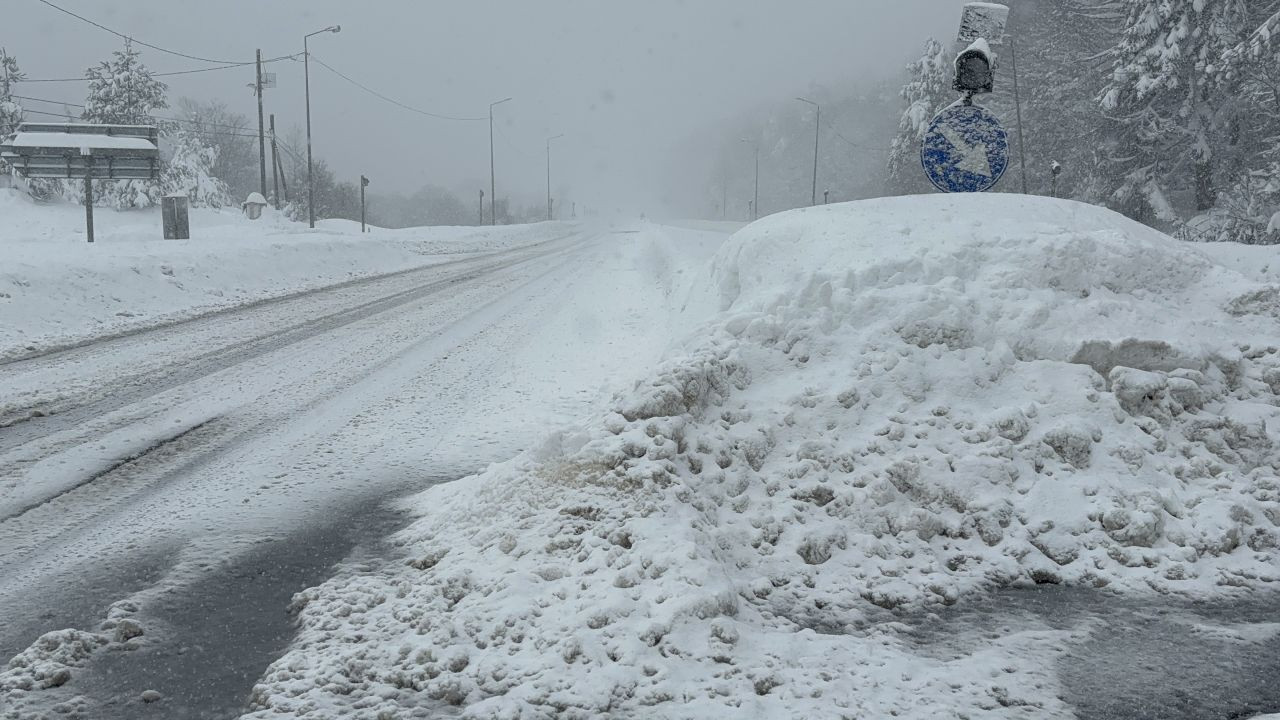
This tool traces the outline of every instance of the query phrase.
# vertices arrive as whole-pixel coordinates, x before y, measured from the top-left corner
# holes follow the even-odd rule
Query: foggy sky
[[[771,100],[787,101],[816,84],[836,88],[869,78],[897,77],[906,61],[919,55],[927,36],[954,36],[962,0],[457,0],[53,0],[59,5],[146,42],[203,57],[252,61],[256,47],[269,57],[302,51],[302,35],[337,23],[342,33],[311,38],[311,53],[362,83],[413,106],[449,115],[486,116],[490,101],[514,97],[495,111],[498,193],[520,204],[536,202],[545,195],[545,138],[564,133],[554,144],[554,184],[580,203],[640,207],[655,196],[671,148],[694,131]],[[345,179],[369,174],[377,191],[410,191],[428,182],[471,194],[489,185],[488,123],[437,120],[410,113],[368,95],[313,63],[311,70],[314,149]],[[4,0],[0,15],[0,44],[18,59],[29,78],[76,77],[123,45],[120,39],[32,0]],[[171,104],[180,96],[220,100],[256,120],[251,67],[167,78]],[[283,61],[268,68],[278,73],[279,87],[265,94],[267,112],[276,112],[279,131],[304,124],[303,63]],[[16,94],[84,103],[84,83],[23,83]],[[208,66],[141,47],[144,62],[157,73]],[[26,101],[28,110],[55,108]]]

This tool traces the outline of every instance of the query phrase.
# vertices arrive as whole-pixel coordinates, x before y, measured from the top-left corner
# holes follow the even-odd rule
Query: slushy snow
[[[671,717],[999,717],[1073,717],[1060,699],[1050,660],[1076,637],[1048,630],[979,641],[958,661],[920,656],[897,634],[896,615],[965,602],[994,589],[1055,582],[1122,592],[1207,597],[1280,583],[1280,486],[1274,434],[1280,385],[1280,288],[1251,281],[1205,253],[1108,211],[1072,202],[1008,196],[894,198],[789,212],[754,223],[723,245],[699,290],[718,294],[722,312],[583,427],[552,435],[541,448],[417,498],[418,521],[395,537],[402,558],[352,569],[294,599],[302,629],[292,649],[270,668],[254,692],[254,719],[333,716],[506,718]]]

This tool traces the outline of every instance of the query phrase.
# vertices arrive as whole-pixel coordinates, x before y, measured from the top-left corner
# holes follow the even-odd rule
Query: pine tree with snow
[[[148,125],[154,123],[151,114],[156,110],[169,107],[166,98],[167,85],[155,79],[140,59],[140,52],[132,48],[131,43],[126,41],[124,49],[113,53],[113,58],[87,70],[85,75],[89,82],[89,94],[82,117],[87,122],[95,123]]]
[[[204,144],[198,133],[177,127],[164,135],[162,143],[172,154],[165,163],[160,182],[160,189],[163,194],[186,194],[192,207],[219,208],[231,204],[230,192],[225,182],[215,177],[212,172],[218,153],[217,149]]]
[[[152,125],[157,124],[151,115],[155,110],[169,107],[165,95],[168,86],[156,79],[141,61],[139,52],[127,40],[124,49],[113,53],[113,58],[88,69],[85,76],[89,81],[89,92],[82,118],[85,122],[108,124]],[[121,180],[95,182],[95,204],[120,209],[150,206],[156,204],[163,193],[160,181]],[[69,183],[65,194],[83,203],[83,188],[76,187],[77,183]]]
[[[6,53],[3,48],[0,48],[0,140],[15,130],[18,124],[22,122],[24,113],[23,107],[12,95],[12,84],[25,78],[18,66],[16,59]],[[0,159],[0,175],[9,174],[9,167],[4,161]]]
[[[957,98],[951,88],[953,69],[953,58],[940,41],[929,39],[922,57],[907,67],[909,80],[899,94],[907,104],[900,121],[898,133],[892,142],[888,163],[889,183],[901,192],[924,188],[919,169],[920,144],[935,115]]]
[[[1129,10],[1121,40],[1113,52],[1114,65],[1110,81],[1101,94],[1102,109],[1113,125],[1109,162],[1114,186],[1109,202],[1118,208],[1143,220],[1177,221],[1182,205],[1203,213],[1214,205],[1216,175],[1221,163],[1218,154],[1232,122],[1228,92],[1218,83],[1216,69],[1226,51],[1240,43],[1248,31],[1249,0],[1128,0]]]
[[[12,95],[13,83],[21,81],[26,77],[21,71],[15,58],[7,54],[4,49],[0,47],[0,139],[15,130],[17,125],[22,122],[24,112],[22,106]]]

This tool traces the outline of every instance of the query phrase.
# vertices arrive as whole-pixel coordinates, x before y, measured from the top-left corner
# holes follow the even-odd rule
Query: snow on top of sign
[[[957,55],[957,59],[966,53],[973,51],[982,53],[986,58],[988,62],[993,64],[993,59],[994,55],[988,42],[985,38],[980,37],[975,40]]]
[[[78,133],[56,132],[18,132],[8,144],[13,147],[44,148],[80,148],[142,150],[156,150],[156,145],[146,138],[122,136],[114,136]]]

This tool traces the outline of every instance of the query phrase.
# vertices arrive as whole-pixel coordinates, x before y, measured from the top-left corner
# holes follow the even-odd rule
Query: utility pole
[[[1018,140],[1021,181],[1023,194],[1028,194],[1028,180],[1026,174],[1025,151],[1025,139],[1023,127],[1016,55],[1016,39],[1013,33],[1009,33],[1009,37],[1015,100],[1016,116],[1018,131]]]
[[[821,118],[821,109],[819,104],[813,101],[803,98],[797,98],[797,100],[814,106],[815,110],[815,135],[812,190],[811,201],[811,206],[816,206],[816,189],[818,169],[820,128]]]
[[[309,55],[308,40],[311,36],[327,32],[340,33],[340,25],[334,25],[304,36],[304,68],[306,115],[307,149],[308,220],[310,228],[314,229],[315,225],[314,196],[312,144],[309,81]]]
[[[361,232],[366,233],[366,188],[369,184],[369,179],[365,176],[361,174],[360,179],[361,215]]]
[[[260,167],[260,191],[263,196],[267,196],[266,175],[266,163],[263,94],[262,54],[260,48],[256,52],[256,77],[255,90],[257,97],[257,101],[259,132],[258,137],[259,141]]]
[[[280,190],[278,169],[279,165],[278,150],[276,138],[275,121],[275,117],[272,113],[270,116],[270,140],[271,144],[273,197],[275,208],[278,212],[281,208],[280,199]]]
[[[491,166],[491,190],[490,194],[491,224],[496,226],[496,179],[494,153],[494,127],[493,108],[497,105],[510,101],[513,98],[507,97],[502,100],[491,103],[489,107],[489,127]]]
[[[479,192],[479,214],[478,225],[483,226],[483,211],[485,192],[481,189]]]
[[[546,142],[546,152],[547,162],[546,166],[547,192],[547,205],[548,221],[554,220],[551,190],[551,142],[565,135],[561,134],[556,136],[548,138]]]

